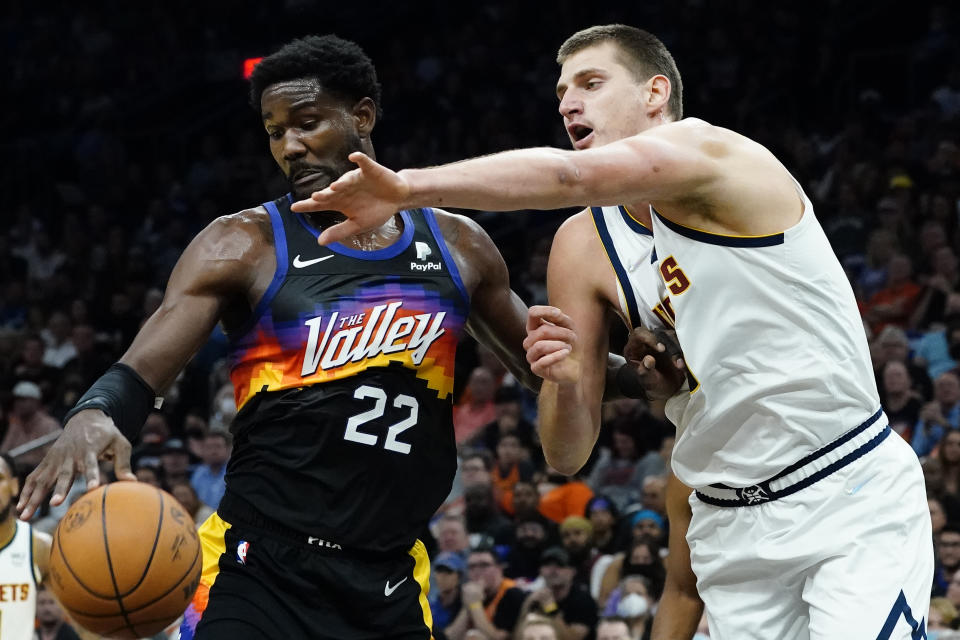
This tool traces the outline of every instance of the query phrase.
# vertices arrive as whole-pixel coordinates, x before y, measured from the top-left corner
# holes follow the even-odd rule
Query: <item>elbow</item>
[[[544,454],[547,464],[561,474],[568,476],[572,476],[578,473],[586,463],[586,459],[575,452],[568,449],[555,448],[544,445]]]

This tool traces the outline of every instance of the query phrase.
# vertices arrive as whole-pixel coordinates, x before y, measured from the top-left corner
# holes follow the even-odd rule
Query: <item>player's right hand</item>
[[[575,383],[581,379],[580,362],[571,355],[577,343],[577,335],[571,318],[556,307],[540,305],[531,307],[528,312],[527,327],[527,336],[523,343],[532,372],[544,379],[560,384]]]
[[[343,240],[358,233],[374,229],[385,223],[403,207],[410,194],[410,187],[406,179],[399,174],[381,165],[363,153],[358,151],[348,155],[349,160],[357,164],[358,168],[344,174],[325,189],[312,193],[311,198],[292,203],[291,210],[298,212],[325,211],[338,211],[343,213],[347,219],[322,231],[318,238],[318,244],[325,245]]]
[[[49,501],[52,506],[59,506],[66,497],[76,475],[83,475],[86,480],[86,487],[88,491],[99,486],[100,478],[98,459],[113,459],[115,474],[119,480],[137,480],[130,468],[131,444],[115,425],[112,419],[99,410],[92,409],[76,413],[65,426],[62,433],[32,473],[27,477],[17,505],[20,518],[25,521],[32,517],[51,487],[55,485],[53,495]]]

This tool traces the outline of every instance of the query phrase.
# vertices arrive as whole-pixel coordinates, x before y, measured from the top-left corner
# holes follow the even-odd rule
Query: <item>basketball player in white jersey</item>
[[[0,640],[32,640],[34,634],[38,586],[46,575],[52,539],[46,534],[33,531],[30,524],[19,521],[13,508],[19,491],[19,484],[14,461],[8,454],[2,453],[0,457]]]
[[[579,31],[560,48],[559,108],[577,152],[548,149],[519,150],[434,168],[393,173],[358,153],[352,157],[360,167],[296,208],[342,210],[350,220],[320,237],[324,243],[377,224],[403,207],[437,205],[491,210],[548,209],[584,204],[628,206],[631,211],[650,210],[659,271],[669,293],[677,333],[694,385],[668,400],[668,415],[679,429],[671,466],[680,480],[696,489],[687,540],[714,636],[722,640],[767,639],[922,639],[934,565],[923,479],[916,457],[901,439],[893,437],[880,407],[866,341],[853,293],[804,193],[780,162],[764,147],[738,134],[697,119],[680,120],[680,76],[666,47],[649,33],[618,24]],[[570,473],[584,464],[596,436],[588,358],[580,341],[593,329],[551,309],[532,309],[528,357],[541,376],[559,428],[542,433],[549,463]],[[592,254],[550,272],[553,291],[573,285]]]

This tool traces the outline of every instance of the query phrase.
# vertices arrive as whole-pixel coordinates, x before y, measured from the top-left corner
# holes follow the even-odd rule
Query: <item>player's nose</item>
[[[560,114],[569,119],[571,116],[583,113],[583,105],[582,101],[572,95],[573,92],[568,91],[564,95],[560,102],[558,109]]]
[[[288,160],[294,160],[304,156],[307,152],[307,149],[300,137],[293,130],[289,130],[284,133],[282,150],[284,159]]]

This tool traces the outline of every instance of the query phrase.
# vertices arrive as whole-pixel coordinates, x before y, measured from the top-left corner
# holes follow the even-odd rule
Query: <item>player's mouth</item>
[[[321,170],[311,169],[309,170],[305,170],[299,171],[292,176],[291,177],[291,182],[296,185],[304,185],[315,181],[321,178],[329,178],[328,173]]]
[[[592,142],[594,135],[594,129],[584,124],[577,123],[573,123],[567,126],[568,133],[573,143],[574,148],[579,150],[589,147]]]

